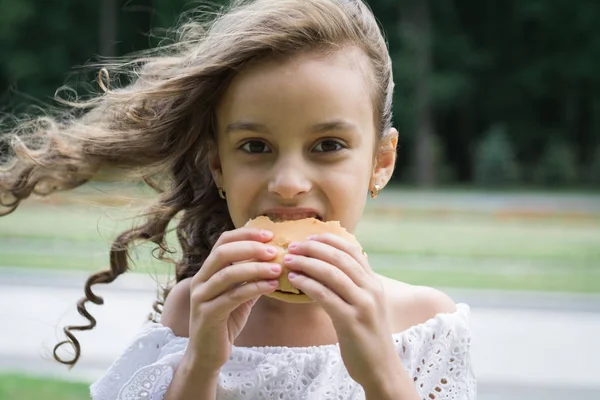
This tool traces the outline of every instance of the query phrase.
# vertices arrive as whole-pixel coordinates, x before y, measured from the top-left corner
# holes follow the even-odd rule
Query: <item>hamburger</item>
[[[247,222],[245,226],[253,228],[269,230],[274,234],[273,239],[266,243],[278,249],[277,257],[272,261],[278,263],[282,266],[282,273],[279,279],[279,284],[276,290],[266,296],[282,301],[293,303],[308,303],[313,301],[304,293],[292,285],[288,279],[288,271],[283,262],[284,257],[288,251],[288,246],[291,242],[298,241],[305,241],[308,236],[317,234],[328,233],[334,234],[352,243],[360,245],[354,236],[341,226],[338,221],[332,221],[324,222],[314,218],[307,218],[298,220],[282,221],[274,222],[266,216],[261,216]]]

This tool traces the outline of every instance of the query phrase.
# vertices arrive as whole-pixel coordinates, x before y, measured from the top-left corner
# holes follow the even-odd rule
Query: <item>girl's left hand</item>
[[[321,305],[329,315],[337,333],[342,359],[351,377],[364,387],[378,385],[393,377],[402,366],[395,349],[389,322],[383,285],[376,277],[360,248],[335,235],[329,234],[310,236],[308,241],[291,243],[288,249],[288,254],[284,259],[285,266],[290,270],[289,279],[295,286]]]

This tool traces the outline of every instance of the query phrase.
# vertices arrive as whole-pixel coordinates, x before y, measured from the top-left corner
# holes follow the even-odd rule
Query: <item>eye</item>
[[[338,141],[336,140],[328,139],[320,142],[315,146],[313,150],[317,152],[334,152],[339,151],[345,148],[346,148],[346,146]]]
[[[239,148],[248,153],[254,154],[259,153],[267,153],[271,152],[271,150],[267,144],[265,142],[257,140],[250,140],[246,142],[241,146]]]

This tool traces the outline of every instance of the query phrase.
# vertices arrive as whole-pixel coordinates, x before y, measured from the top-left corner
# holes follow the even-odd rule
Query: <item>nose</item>
[[[268,188],[269,192],[279,195],[282,199],[292,199],[302,194],[310,191],[312,184],[306,167],[302,165],[302,162],[298,160],[294,160],[290,157],[287,158],[274,165],[272,177],[269,182]]]

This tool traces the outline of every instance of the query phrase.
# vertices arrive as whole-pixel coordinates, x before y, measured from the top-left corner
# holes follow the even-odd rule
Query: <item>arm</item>
[[[165,395],[164,400],[184,400],[188,399],[199,400],[214,400],[216,397],[216,393],[218,381],[218,371],[203,371],[198,362],[194,359],[193,354],[188,347],[174,375]],[[177,336],[186,337],[189,335],[190,297],[190,287],[191,279],[185,279],[177,284],[171,290],[165,301],[161,318],[161,323],[165,326],[170,328]]]
[[[398,361],[395,366],[385,369],[387,376],[382,376],[375,382],[363,386],[367,400],[420,400],[413,381],[408,373],[402,365],[399,359],[395,359]]]
[[[266,261],[274,259],[277,250],[264,244],[272,238],[272,233],[250,228],[242,228],[223,233],[198,272],[192,278],[179,282],[166,298],[161,322],[178,336],[189,337],[189,341],[166,391],[164,399],[171,400],[215,400],[221,367],[226,363],[231,354],[234,341],[246,324],[252,308],[260,296],[275,291],[282,266]]]
[[[394,357],[390,366],[382,369],[385,375],[377,378],[373,383],[363,387],[365,390],[367,400],[376,399],[413,400],[419,400],[420,396],[416,387],[416,383],[402,364],[399,358]],[[411,297],[412,303],[410,308],[414,314],[411,318],[414,318],[414,324],[423,323],[441,313],[452,313],[456,311],[456,304],[445,294],[432,288],[422,287],[416,287],[414,293]]]
[[[239,334],[247,320],[253,305],[260,296],[274,291],[278,283],[277,278],[281,273],[281,265],[267,262],[276,256],[265,243],[273,236],[257,229],[242,228],[222,234],[201,269],[193,278],[179,282],[170,292],[162,312],[161,324],[151,324],[147,330],[140,334],[103,376],[90,387],[93,400],[109,400],[135,398],[179,400],[191,399],[213,400],[217,391],[220,371],[230,355],[234,340]],[[242,260],[258,260],[248,262]]]
[[[337,334],[341,356],[350,377],[363,387],[368,399],[384,399],[413,400],[419,398],[426,389],[421,381],[416,382],[414,370],[409,374],[402,365],[396,345],[390,339],[392,331],[389,315],[402,319],[398,326],[418,326],[417,332],[424,330],[427,326],[419,326],[421,322],[430,320],[433,315],[456,311],[454,302],[446,296],[436,291],[422,289],[409,294],[406,285],[399,285],[399,291],[392,288],[391,293],[402,292],[402,300],[396,305],[386,293],[383,283],[373,271],[359,246],[333,234],[322,234],[309,237],[306,241],[289,244],[289,254],[284,260],[289,270],[295,273],[287,276],[293,284],[322,306],[330,317]],[[435,348],[430,346],[428,350],[431,354],[425,354],[408,365],[420,371],[421,361],[440,359]],[[419,338],[407,345],[424,343],[428,338]],[[415,314],[418,318],[405,319],[409,314]],[[449,339],[438,334],[438,341]],[[437,386],[430,388],[437,392]],[[426,392],[424,398],[432,393]]]
[[[181,361],[180,365],[177,369],[164,397],[164,400],[212,400],[216,399],[218,379],[219,375],[218,370],[217,372],[203,371],[198,367],[197,363],[194,363],[186,353]]]

